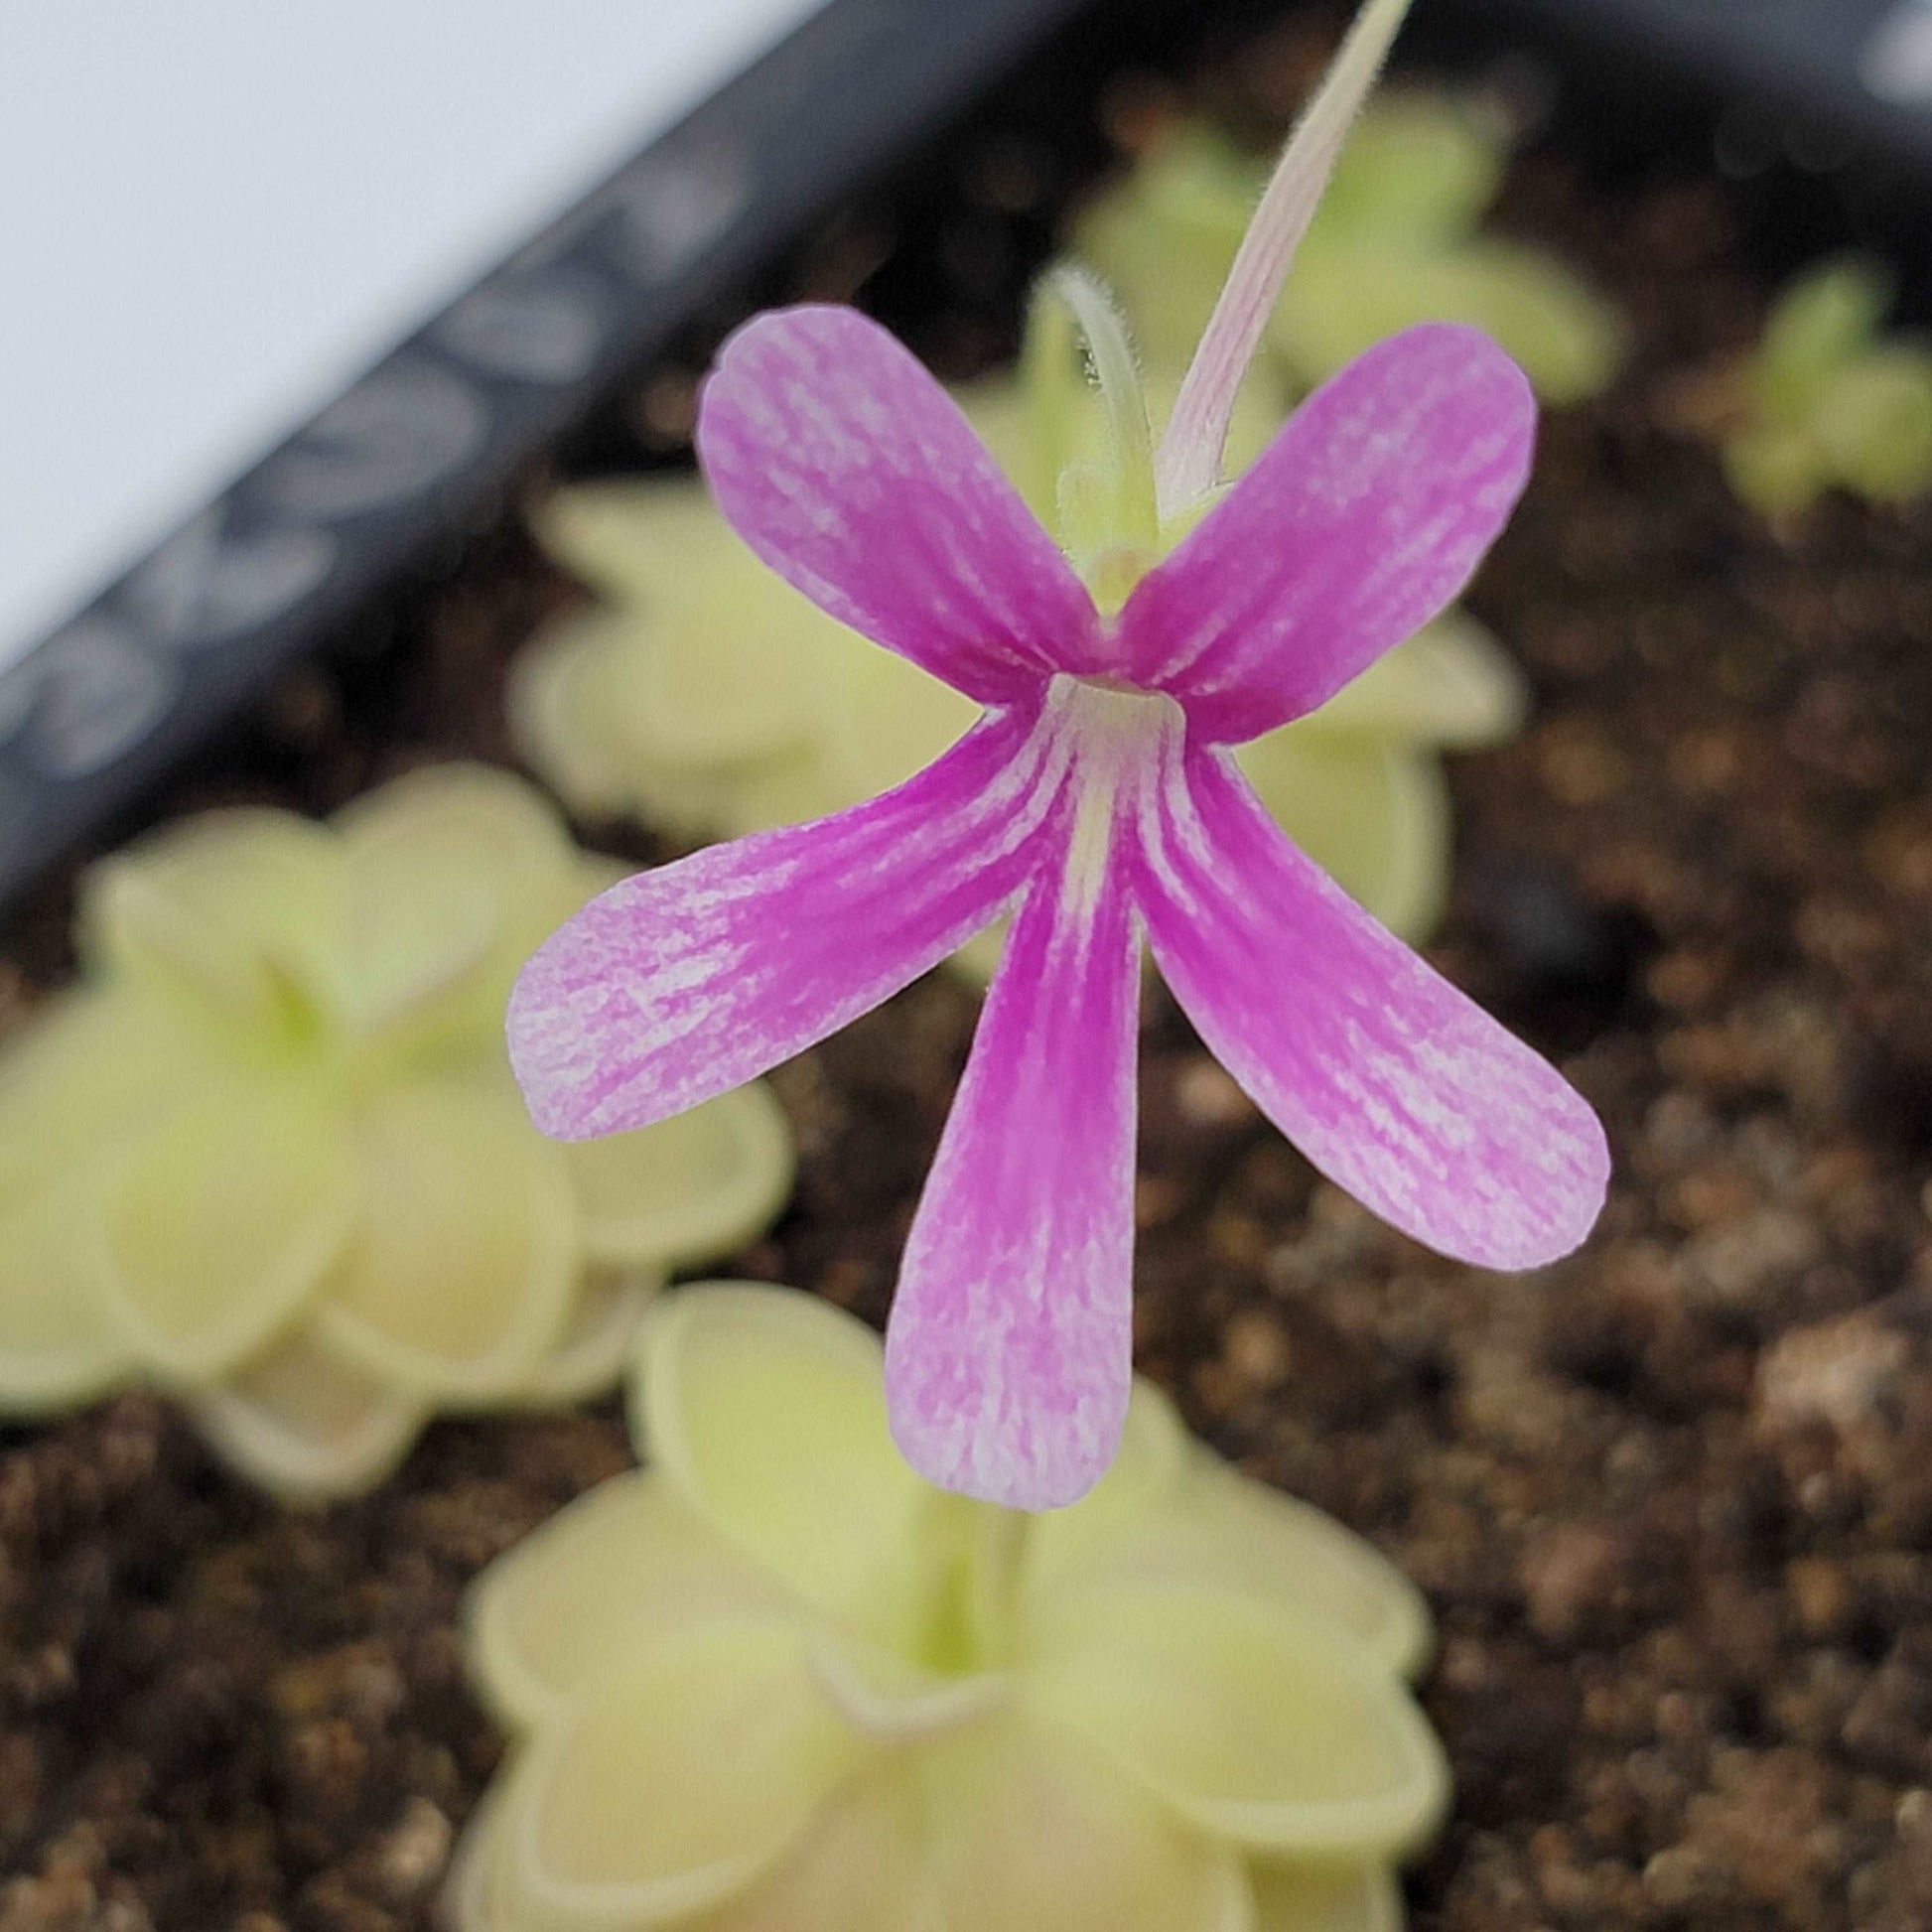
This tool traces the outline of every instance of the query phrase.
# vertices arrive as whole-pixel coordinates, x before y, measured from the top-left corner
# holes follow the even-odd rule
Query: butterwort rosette
[[[631,1426],[643,1466],[600,1484],[488,1568],[466,1604],[471,1670],[509,1740],[504,1764],[468,1827],[446,1903],[453,1932],[1400,1932],[1398,1865],[1432,1834],[1448,1797],[1447,1764],[1404,1681],[1428,1655],[1429,1623],[1420,1595],[1377,1552],[1331,1519],[1243,1475],[1191,1440],[1159,1390],[1136,1383],[1125,1442],[1111,1473],[1075,1508],[1028,1517],[931,1488],[894,1450],[883,1408],[878,1337],[821,1300],[778,1288],[715,1283],[672,1293],[644,1318],[630,1384]]]

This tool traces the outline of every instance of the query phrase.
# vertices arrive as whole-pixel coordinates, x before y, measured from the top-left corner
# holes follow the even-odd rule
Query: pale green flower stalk
[[[790,1137],[768,1092],[752,1086],[662,1126],[582,1147],[557,1147],[531,1128],[507,1066],[500,1018],[514,972],[540,937],[618,874],[573,846],[550,806],[509,775],[468,765],[421,770],[357,801],[326,826],[265,808],[216,812],[173,827],[94,868],[81,887],[79,983],[48,1001],[0,1052],[0,1415],[50,1414],[135,1381],[176,1394],[219,1453],[255,1482],[294,1500],[322,1500],[370,1487],[395,1464],[433,1412],[570,1403],[615,1383],[642,1306],[673,1269],[726,1255],[770,1222],[790,1190]]]
[[[1137,1383],[1120,1458],[1084,1501],[1048,1515],[1024,1516],[929,1486],[905,1465],[888,1433],[878,1336],[825,1303],[784,1289],[715,1284],[672,1294],[646,1315],[631,1380],[631,1428],[644,1467],[588,1493],[483,1574],[468,1602],[470,1662],[512,1746],[460,1847],[448,1907],[456,1932],[1397,1932],[1403,1916],[1393,1868],[1435,1829],[1448,1797],[1444,1755],[1403,1684],[1428,1651],[1427,1613],[1410,1584],[1334,1521],[1243,1477],[1189,1438],[1165,1397]]]
[[[537,513],[536,531],[547,550],[598,595],[595,608],[568,616],[525,650],[511,690],[512,719],[523,754],[580,815],[634,816],[688,840],[728,837],[818,817],[890,788],[939,755],[978,715],[970,701],[836,622],[759,562],[716,512],[700,482],[681,478],[590,484],[557,491]],[[1381,921],[1412,940],[1426,936],[1443,909],[1449,878],[1450,812],[1440,755],[1498,742],[1518,729],[1526,706],[1522,681],[1503,650],[1475,621],[1456,611],[1381,661],[1327,706],[1238,752],[1250,779],[1291,836]],[[1113,434],[1083,372],[1057,297],[1036,301],[1019,378],[977,385],[962,398],[973,421],[1027,499],[1078,560],[1085,526],[1105,528]],[[1236,473],[1270,440],[1281,413],[1250,384],[1235,407],[1228,451]],[[1173,402],[1178,374],[1145,371],[1156,410]],[[961,958],[983,976],[998,947],[978,940]]]
[[[1719,381],[1715,400],[1725,476],[1740,498],[1769,518],[1795,517],[1834,487],[1877,504],[1906,504],[1932,491],[1932,345],[1922,338],[1883,331],[1896,292],[1892,278],[1875,263],[1850,256],[1825,263],[1798,278],[1775,302],[1754,354]]]
[[[1363,111],[1264,327],[1263,355],[1248,381],[1285,406],[1389,335],[1428,319],[1462,322],[1484,329],[1524,368],[1547,403],[1569,405],[1600,392],[1613,378],[1624,353],[1624,326],[1606,300],[1546,251],[1478,231],[1508,163],[1508,138],[1473,107],[1418,88],[1388,93]],[[1134,321],[1147,353],[1157,361],[1188,355],[1216,299],[1268,177],[1269,161],[1247,155],[1206,124],[1180,121],[1088,209],[1075,232],[1074,252],[1108,279]]]

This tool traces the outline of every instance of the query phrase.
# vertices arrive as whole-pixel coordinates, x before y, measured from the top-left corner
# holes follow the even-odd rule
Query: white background
[[[821,0],[0,0],[0,667],[529,232],[817,9]]]

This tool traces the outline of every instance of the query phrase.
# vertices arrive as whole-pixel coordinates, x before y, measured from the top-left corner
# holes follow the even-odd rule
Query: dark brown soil
[[[1147,1027],[1139,1355],[1209,1441],[1376,1538],[1431,1593],[1443,1639],[1427,1698],[1457,1774],[1455,1820],[1411,1889],[1424,1932],[1622,1927],[1911,1929],[1932,1923],[1932,516],[1877,517],[1838,502],[1778,540],[1727,500],[1711,458],[1666,425],[1672,381],[1749,332],[1763,293],[1742,275],[1720,191],[1693,183],[1587,201],[1562,166],[1527,164],[1511,188],[1511,219],[1584,251],[1631,310],[1642,353],[1616,397],[1550,426],[1537,483],[1474,598],[1536,679],[1537,720],[1518,745],[1455,766],[1463,857],[1441,962],[1573,1074],[1608,1120],[1619,1175],[1601,1230],[1582,1258],[1539,1279],[1493,1279],[1432,1259],[1311,1179],[1160,1000]],[[0,1932],[390,1932],[424,1925],[450,1843],[489,1774],[499,1743],[465,1688],[453,1617],[468,1578],[571,1495],[628,1460],[616,1414],[438,1428],[382,1494],[317,1517],[281,1513],[224,1477],[162,1403],[138,1392],[73,1421],[0,1436]],[[539,616],[569,595],[505,519],[400,616],[286,683],[264,715],[179,782],[155,811],[264,794],[320,808],[426,755],[501,755],[499,671]],[[743,1268],[817,1289],[875,1318],[970,1035],[973,999],[937,977],[778,1076],[804,1148],[796,1208]],[[998,284],[1004,304],[917,300],[877,212],[855,213],[805,256],[798,284],[838,290],[886,255],[885,306],[949,369],[997,348],[1020,270],[1058,188],[1049,153],[1003,128],[955,151],[952,284]],[[62,969],[67,894],[58,881],[14,927],[0,970],[0,1023]],[[674,437],[689,378],[673,368],[641,387],[631,422]],[[1282,69],[1255,63],[1245,84],[1264,101]]]

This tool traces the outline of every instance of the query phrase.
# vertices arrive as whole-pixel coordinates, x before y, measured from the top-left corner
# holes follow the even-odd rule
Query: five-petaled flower
[[[907,1243],[886,1353],[894,1432],[912,1464],[937,1483],[1027,1509],[1069,1503],[1105,1469],[1123,1427],[1130,1384],[1138,959],[1144,942],[1206,1044],[1314,1166],[1397,1227],[1451,1256],[1506,1270],[1542,1265],[1580,1243],[1599,1208],[1609,1164],[1599,1123],[1562,1077],[1360,910],[1283,837],[1232,763],[1230,748],[1312,710],[1460,592],[1525,485],[1536,424],[1530,385],[1488,339],[1458,326],[1423,326],[1372,349],[1307,402],[1256,463],[1159,562],[1169,505],[1121,517],[1118,541],[1084,557],[1086,582],[1040,528],[941,386],[883,330],[847,309],[804,307],[757,318],[727,343],[701,399],[698,450],[721,508],[754,551],[824,610],[973,698],[984,714],[953,749],[894,791],[832,817],[719,846],[612,888],[545,945],[526,968],[509,1008],[511,1054],[538,1126],[566,1140],[631,1129],[703,1102],[827,1036],[1009,912],[1013,931]]]

